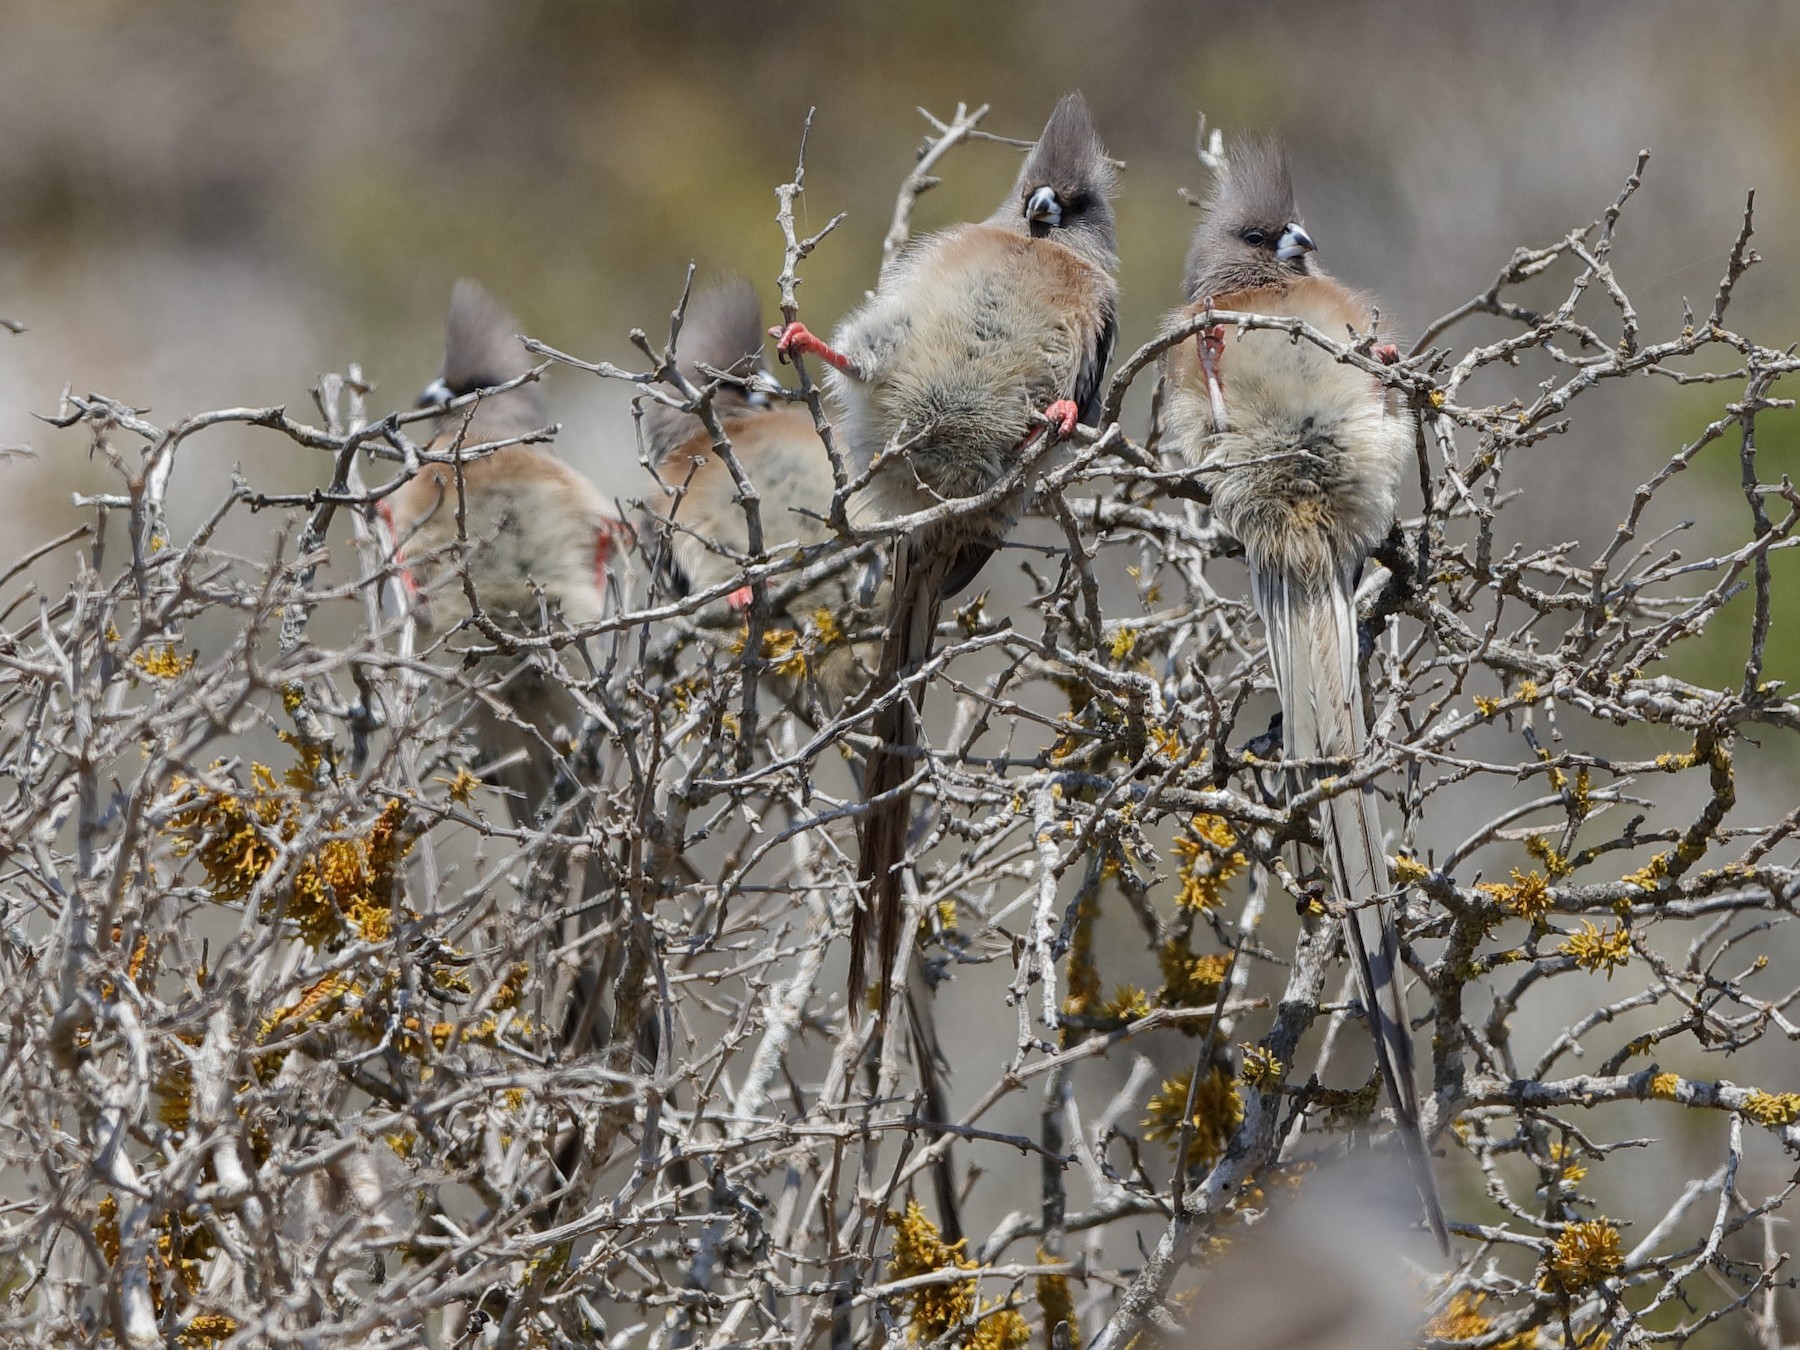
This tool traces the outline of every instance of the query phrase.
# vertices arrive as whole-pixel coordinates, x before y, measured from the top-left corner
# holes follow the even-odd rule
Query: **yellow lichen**
[[[1258,1045],[1246,1044],[1241,1047],[1242,1055],[1239,1077],[1245,1085],[1259,1092],[1273,1091],[1280,1087],[1285,1070],[1284,1064],[1269,1049]]]
[[[336,819],[315,823],[338,834],[291,860],[291,886],[286,910],[309,945],[318,946],[339,936],[346,921],[365,939],[378,942],[387,936],[401,864],[413,844],[403,803],[391,798],[379,816],[360,834]],[[249,793],[174,782],[178,805],[168,824],[179,856],[191,856],[200,863],[208,889],[219,904],[244,903],[276,864],[283,845],[291,844],[309,824],[297,799],[283,796],[272,771],[262,764],[252,764]]]
[[[1060,714],[1055,722],[1060,731],[1059,740],[1050,748],[1049,755],[1053,763],[1062,763],[1081,750],[1090,738],[1091,734],[1077,722],[1071,714]]]
[[[1060,1324],[1068,1328],[1068,1345],[1071,1350],[1079,1350],[1081,1343],[1080,1328],[1075,1316],[1074,1304],[1067,1276],[1059,1273],[1037,1276],[1035,1288],[1036,1300],[1043,1317],[1043,1323],[1047,1340]],[[1040,1249],[1038,1253],[1039,1264],[1053,1264],[1058,1259]]]
[[[1127,1022],[1146,1016],[1152,1009],[1150,997],[1143,988],[1133,985],[1119,985],[1111,998],[1102,1004],[1098,1011],[1101,1018]]]
[[[165,1210],[148,1225],[155,1238],[145,1258],[152,1306],[161,1318],[170,1299],[178,1300],[177,1307],[194,1297],[201,1287],[201,1271],[217,1250],[211,1231],[192,1211]],[[117,1266],[123,1256],[117,1198],[109,1193],[100,1200],[91,1233],[98,1251],[109,1266]]]
[[[1182,861],[1179,872],[1182,885],[1176,901],[1183,908],[1205,912],[1216,908],[1222,903],[1224,886],[1247,867],[1245,855],[1236,849],[1237,837],[1225,820],[1217,815],[1202,813],[1190,818],[1188,832],[1174,840],[1173,850]]]
[[[1023,1350],[1030,1338],[1024,1318],[1014,1309],[997,1305],[990,1308],[977,1305],[978,1282],[973,1278],[919,1285],[900,1294],[897,1301],[904,1305],[908,1314],[907,1337],[912,1344],[927,1344],[955,1330],[961,1333],[957,1344],[967,1350]],[[978,1265],[964,1256],[964,1240],[946,1244],[938,1227],[927,1217],[917,1201],[909,1198],[904,1213],[889,1212],[888,1220],[894,1232],[888,1272],[891,1279],[901,1281],[949,1269],[977,1271]]]
[[[1483,1312],[1488,1296],[1480,1292],[1460,1291],[1452,1297],[1450,1304],[1433,1317],[1422,1330],[1425,1339],[1441,1341],[1475,1341],[1486,1337],[1493,1329],[1493,1320]],[[1537,1330],[1529,1329],[1517,1336],[1506,1338],[1490,1350],[1534,1350],[1538,1343]]]
[[[786,678],[799,679],[805,677],[808,649],[800,631],[788,628],[770,628],[763,632],[761,642],[761,656],[772,671]],[[728,645],[733,655],[743,655],[748,638],[747,624]]]
[[[177,1334],[175,1342],[185,1350],[208,1350],[228,1340],[238,1329],[239,1322],[228,1314],[212,1312],[203,1312],[192,1318],[184,1329]]]
[[[1800,1121],[1800,1093],[1773,1094],[1754,1089],[1741,1109],[1743,1114],[1755,1123],[1767,1127],[1785,1126]]]
[[[1539,1286],[1547,1291],[1570,1296],[1581,1294],[1602,1281],[1619,1275],[1624,1266],[1619,1229],[1608,1221],[1601,1219],[1568,1224],[1559,1235],[1546,1259]]]
[[[1533,835],[1524,841],[1524,847],[1528,853],[1542,864],[1550,879],[1555,880],[1568,876],[1574,869],[1572,864],[1550,844],[1546,837]]]
[[[1567,937],[1561,947],[1561,952],[1573,958],[1581,968],[1611,977],[1612,973],[1629,962],[1631,955],[1629,932],[1621,926],[1603,932],[1589,921],[1583,921],[1581,929]]]
[[[307,987],[295,1003],[277,1010],[269,1018],[264,1032],[265,1036],[288,1021],[309,1022],[317,1019],[328,1005],[353,988],[352,983],[341,974],[333,972],[323,976]]]
[[[1621,878],[1625,884],[1636,886],[1647,891],[1653,891],[1657,889],[1660,882],[1667,876],[1671,859],[1668,853],[1657,853],[1644,867]]]
[[[1155,754],[1170,760],[1179,760],[1184,752],[1177,729],[1171,726],[1153,725],[1147,729],[1148,741]]]
[[[1558,1141],[1551,1144],[1549,1151],[1549,1159],[1560,1185],[1573,1187],[1586,1177],[1588,1170],[1585,1164],[1579,1161],[1579,1154],[1568,1144]]]
[[[1480,883],[1476,889],[1492,896],[1497,904],[1508,913],[1534,923],[1541,922],[1549,912],[1552,902],[1548,878],[1541,872],[1534,870],[1528,874],[1523,874],[1517,869],[1512,869],[1510,883]]]
[[[1214,1008],[1231,961],[1229,954],[1192,955],[1188,950],[1183,939],[1176,936],[1158,948],[1158,962],[1164,983],[1156,998],[1162,1006],[1184,1008]],[[1188,1023],[1185,1028],[1196,1033],[1202,1029],[1198,1024]]]
[[[1591,794],[1592,786],[1590,769],[1586,766],[1581,766],[1578,770],[1575,784],[1571,790],[1574,808],[1578,818],[1585,819],[1592,809]]]
[[[1653,1076],[1650,1086],[1650,1095],[1655,1098],[1665,1100],[1676,1100],[1680,1085],[1680,1079],[1677,1074],[1664,1072]]]
[[[1215,1067],[1202,1078],[1194,1095],[1193,1132],[1186,1159],[1190,1164],[1209,1164],[1218,1158],[1243,1119],[1243,1103],[1231,1075],[1223,1067]],[[1173,1150],[1178,1146],[1193,1073],[1189,1072],[1164,1081],[1159,1092],[1152,1095],[1146,1106],[1147,1115],[1142,1122],[1146,1141],[1160,1140]]]
[[[820,650],[830,649],[843,644],[846,640],[840,622],[829,608],[819,607],[812,612],[810,619],[812,634]]]
[[[193,653],[183,656],[178,653],[173,643],[166,643],[157,648],[142,650],[133,654],[131,658],[132,665],[149,677],[159,679],[175,679],[189,671],[196,662],[197,655]]]
[[[1415,885],[1428,879],[1430,875],[1429,869],[1417,860],[1407,855],[1396,855],[1389,860],[1394,879],[1401,885]]]
[[[445,784],[447,795],[455,802],[466,805],[471,801],[475,792],[481,785],[481,780],[465,767],[460,767],[452,778],[438,780]]]

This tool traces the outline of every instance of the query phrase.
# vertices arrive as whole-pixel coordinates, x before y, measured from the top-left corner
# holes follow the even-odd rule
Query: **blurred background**
[[[31,444],[39,459],[0,466],[0,528],[48,531],[73,486],[103,482],[80,433],[57,437],[29,414],[52,411],[64,384],[150,407],[160,420],[218,405],[306,402],[315,376],[357,360],[378,386],[372,409],[404,405],[435,372],[450,282],[471,273],[508,299],[531,334],[585,357],[631,363],[630,327],[662,332],[688,262],[756,278],[772,307],[780,257],[773,188],[791,175],[807,107],[816,105],[802,226],[850,215],[804,269],[803,315],[825,332],[871,282],[894,194],[927,128],[915,109],[991,103],[988,131],[1030,138],[1062,90],[1085,89],[1111,150],[1127,164],[1120,210],[1125,345],[1142,341],[1175,298],[1192,214],[1176,190],[1206,186],[1191,150],[1197,109],[1224,129],[1275,132],[1290,145],[1303,211],[1329,269],[1376,294],[1403,335],[1485,287],[1516,245],[1542,243],[1599,214],[1646,145],[1656,152],[1614,257],[1651,335],[1677,326],[1680,298],[1710,299],[1750,187],[1758,188],[1760,269],[1739,293],[1735,325],[1779,346],[1792,311],[1800,89],[1789,76],[1800,12],[1777,1],[1719,6],[1629,1],[1492,6],[1149,0],[755,6],[704,0],[671,7],[549,0],[440,0],[427,6],[335,0],[10,0],[0,62],[0,313],[30,331],[0,338],[0,444]],[[562,370],[550,380],[568,455],[609,483],[634,484],[620,392]],[[917,217],[921,228],[988,212],[1011,181],[1016,152],[991,143],[957,151]],[[1643,473],[1681,431],[1683,407],[1664,398],[1668,419],[1543,455],[1546,474]],[[311,483],[319,464],[255,465]],[[1552,535],[1586,523],[1572,517],[1541,522]]]
[[[1123,349],[1145,342],[1176,299],[1193,212],[1178,193],[1207,186],[1192,153],[1197,110],[1227,131],[1273,132],[1289,145],[1303,213],[1329,270],[1374,294],[1402,336],[1488,287],[1516,247],[1549,243],[1610,205],[1644,146],[1654,150],[1643,188],[1623,218],[1612,260],[1653,341],[1679,331],[1683,297],[1706,312],[1753,187],[1761,265],[1739,287],[1730,326],[1774,347],[1800,336],[1793,262],[1800,239],[1799,6],[1630,0],[1495,5],[1159,0],[941,0],[765,6],[698,0],[672,7],[549,0],[435,0],[8,0],[0,71],[0,314],[28,331],[0,337],[0,443],[36,452],[0,461],[0,544],[8,558],[80,519],[69,493],[117,486],[81,432],[43,425],[65,385],[147,407],[159,423],[213,407],[283,403],[307,421],[317,375],[357,361],[375,384],[371,412],[406,406],[437,370],[447,292],[458,275],[477,276],[515,307],[528,333],[581,357],[633,366],[632,326],[660,341],[688,265],[755,278],[772,317],[781,256],[773,189],[791,177],[807,108],[816,106],[800,225],[808,233],[842,210],[849,218],[805,266],[801,315],[825,333],[872,282],[895,194],[928,128],[915,110],[991,103],[986,131],[1030,138],[1061,91],[1081,87],[1124,174],[1120,214]],[[1602,390],[1583,400],[1574,431],[1514,456],[1510,485],[1530,487],[1531,509],[1507,513],[1507,542],[1606,541],[1631,493],[1737,392],[1660,383]],[[548,378],[564,454],[621,496],[639,491],[624,389],[563,369]],[[235,461],[262,487],[321,483],[330,466],[271,436],[227,430],[189,443],[175,522],[215,502]],[[954,151],[914,220],[920,229],[988,213],[1011,183],[1017,152],[982,143]],[[1678,496],[1708,553],[1748,536],[1733,441],[1699,461]],[[1721,623],[1682,660],[1681,674],[1731,681],[1744,660],[1743,623]],[[1743,751],[1767,804],[1791,802],[1799,781],[1786,738]],[[1791,411],[1762,420],[1762,479],[1792,471],[1799,439]],[[1800,628],[1782,591],[1769,673],[1800,670]],[[1549,366],[1476,383],[1472,400],[1527,396]],[[1522,288],[1525,301],[1555,303],[1571,280],[1567,269]],[[1505,329],[1473,319],[1446,338],[1460,350]],[[1606,334],[1617,330],[1597,292],[1585,314]]]
[[[213,407],[283,403],[310,420],[312,382],[355,361],[375,384],[371,413],[408,406],[437,370],[448,289],[459,274],[479,277],[515,308],[526,331],[569,353],[635,368],[634,325],[661,342],[688,265],[754,278],[773,317],[781,255],[773,188],[791,177],[808,108],[816,106],[800,228],[849,217],[803,267],[802,316],[825,333],[872,283],[895,194],[929,128],[916,110],[991,103],[985,130],[1029,139],[1063,90],[1083,88],[1112,152],[1126,163],[1121,201],[1122,351],[1146,341],[1176,298],[1194,212],[1179,194],[1208,186],[1192,152],[1197,110],[1228,132],[1274,133],[1289,146],[1302,210],[1328,269],[1379,297],[1385,322],[1403,337],[1488,287],[1516,247],[1543,245],[1600,216],[1646,146],[1655,152],[1612,255],[1650,341],[1678,332],[1684,296],[1706,312],[1753,187],[1761,264],[1736,291],[1731,326],[1774,347],[1796,337],[1794,257],[1800,244],[1800,88],[1788,68],[1800,41],[1800,8],[1773,0],[1715,5],[1629,0],[1489,6],[1164,0],[914,0],[902,6],[800,3],[772,12],[718,0],[663,7],[569,0],[438,0],[429,6],[327,0],[8,0],[0,66],[0,316],[28,327],[0,337],[0,446],[30,446],[33,458],[0,458],[0,541],[10,553],[76,522],[70,491],[117,488],[84,431],[45,427],[64,386],[146,406],[159,424]],[[1721,411],[1736,386],[1605,386],[1583,399],[1571,431],[1511,457],[1509,483],[1534,499],[1507,524],[1524,546],[1608,539],[1630,492]],[[617,495],[642,492],[623,386],[559,368],[546,385],[565,455]],[[265,489],[313,487],[328,468],[270,437],[228,428],[188,443],[174,526],[208,508],[236,462]],[[1738,546],[1748,535],[1733,436],[1727,436],[1651,509],[1644,537],[1692,513],[1687,556]],[[918,230],[989,213],[1010,185],[1018,152],[981,142],[952,152],[914,219]],[[1745,653],[1744,601],[1669,666],[1709,682],[1735,679]],[[1533,396],[1533,382],[1568,372],[1531,357],[1521,371],[1492,367],[1467,388],[1468,402]],[[1765,482],[1793,467],[1800,419],[1782,412],[1758,424]],[[1800,625],[1776,624],[1769,673],[1800,674]],[[1557,304],[1573,274],[1563,267],[1510,293],[1533,304]],[[1459,352],[1510,330],[1475,318],[1443,339]],[[1786,746],[1755,770],[1800,791]],[[1597,287],[1582,316],[1616,333]]]

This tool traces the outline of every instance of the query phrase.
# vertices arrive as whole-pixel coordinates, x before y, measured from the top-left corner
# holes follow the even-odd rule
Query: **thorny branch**
[[[1391,800],[1393,864],[1458,1262],[1422,1289],[1418,1334],[1431,1346],[1652,1344],[1739,1320],[1771,1348],[1792,1341],[1796,1306],[1779,1226],[1790,1193],[1753,1160],[1800,1144],[1792,1065],[1800,1024],[1789,923],[1800,886],[1800,820],[1743,772],[1747,756],[1800,727],[1800,707],[1768,673],[1782,553],[1796,544],[1800,495],[1762,453],[1798,358],[1726,327],[1731,299],[1753,263],[1750,203],[1708,317],[1664,334],[1622,288],[1614,227],[1644,182],[1642,158],[1600,218],[1541,249],[1522,250],[1394,367],[1371,359],[1368,335],[1323,333],[1294,320],[1224,312],[1152,338],[1117,365],[1101,425],[1061,459],[1031,459],[995,495],[1033,486],[1046,528],[1014,552],[1023,601],[1005,617],[979,599],[945,618],[916,790],[917,945],[950,1060],[949,1120],[928,1117],[915,1065],[884,1098],[835,987],[855,885],[856,769],[877,708],[820,694],[817,652],[784,645],[787,607],[874,544],[982,502],[945,502],[904,521],[854,525],[828,407],[802,363],[798,389],[826,443],[837,545],[824,556],[764,552],[753,478],[677,358],[686,291],[646,369],[530,349],[699,416],[737,481],[752,540],[739,577],[681,598],[641,585],[581,630],[484,614],[419,649],[381,597],[396,575],[368,520],[377,503],[429,459],[465,468],[495,445],[425,454],[407,429],[474,403],[364,420],[355,372],[322,385],[323,428],[273,408],[226,408],[162,426],[102,395],[69,398],[51,423],[87,436],[120,480],[0,571],[0,1328],[7,1336],[140,1345],[866,1345],[903,1333],[922,1345],[1138,1344],[1205,1321],[1181,1288],[1256,1213],[1299,1204],[1324,1163],[1386,1139],[1307,862],[1318,800],[1369,782]],[[1233,545],[1209,519],[1190,474],[1119,422],[1129,392],[1169,347],[1216,323],[1280,329],[1368,373],[1418,416],[1423,493],[1362,589],[1374,737],[1368,755],[1282,805],[1260,651]],[[1534,483],[1517,468],[1578,423],[1593,389],[1641,373],[1631,390],[1719,386],[1708,414],[1632,492],[1608,474],[1621,522],[1605,546],[1521,544]],[[553,669],[583,712],[557,798],[521,827],[484,785],[462,724],[471,700],[504,707],[493,660],[567,654]],[[657,991],[616,1054],[563,1045],[551,993],[619,940],[633,956],[617,987]],[[226,427],[317,457],[316,490],[297,495],[197,482],[181,447]],[[1735,452],[1736,524],[1683,551],[1662,532],[1677,488]],[[962,108],[935,128],[896,201],[883,258],[910,236],[912,205],[987,112]],[[783,317],[796,317],[802,264],[844,217],[798,237],[804,157],[778,196]],[[968,1245],[943,1242],[925,1181],[954,1148]],[[254,556],[224,542],[252,511],[288,513]],[[1472,314],[1501,320],[1503,335],[1456,353],[1437,344]],[[1519,285],[1566,276],[1559,304],[1526,308]],[[755,597],[734,642],[719,602],[742,586]],[[1667,1197],[1625,1181],[1651,1167],[1684,1181]],[[1729,679],[1680,656],[1726,645]],[[376,460],[401,478],[366,489]]]

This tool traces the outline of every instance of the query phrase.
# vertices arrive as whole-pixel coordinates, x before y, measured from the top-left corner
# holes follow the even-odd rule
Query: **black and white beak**
[[[1276,255],[1280,261],[1293,261],[1316,249],[1314,242],[1299,223],[1291,222],[1285,228],[1278,240]]]
[[[439,377],[423,389],[419,395],[415,406],[421,408],[449,402],[456,396],[443,378]]]
[[[1025,216],[1030,223],[1050,228],[1060,227],[1063,219],[1063,203],[1055,191],[1049,186],[1040,186],[1026,199]]]

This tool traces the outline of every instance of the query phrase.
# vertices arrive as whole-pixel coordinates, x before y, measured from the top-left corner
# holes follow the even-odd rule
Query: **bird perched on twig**
[[[1399,471],[1413,444],[1410,418],[1389,412],[1383,389],[1370,372],[1287,330],[1205,327],[1165,355],[1168,435],[1206,475],[1214,513],[1246,549],[1254,605],[1265,623],[1270,663],[1280,700],[1286,757],[1301,764],[1290,781],[1307,788],[1327,775],[1315,761],[1360,759],[1366,742],[1354,593],[1363,562],[1393,526]],[[1188,255],[1185,305],[1170,323],[1188,325],[1211,309],[1296,318],[1334,339],[1372,329],[1373,304],[1317,268],[1314,243],[1300,221],[1286,159],[1273,144],[1239,143],[1221,158],[1216,140],[1200,154],[1215,174],[1213,193]],[[1329,795],[1321,811],[1321,833],[1348,945],[1374,1035],[1378,1060],[1435,1236],[1448,1243],[1420,1125],[1410,1032],[1375,791],[1366,784]],[[1370,346],[1376,360],[1397,360],[1395,348]]]
[[[575,627],[599,620],[605,611],[609,580],[623,567],[630,531],[586,478],[547,449],[521,440],[543,430],[548,419],[536,386],[527,382],[446,414],[426,452],[471,455],[465,463],[430,462],[378,504],[418,615],[436,628],[471,614],[471,600],[490,621],[513,630],[540,628],[551,617]],[[508,670],[493,693],[500,705],[477,699],[471,717],[490,780],[508,792],[508,809],[516,824],[530,824],[550,799],[561,754],[582,719],[567,689],[532,656],[504,657]],[[533,368],[513,316],[476,282],[461,279],[451,293],[443,374],[421,395],[421,407],[517,380]],[[490,453],[482,448],[513,441]]]
[[[682,372],[697,389],[711,382],[707,369],[740,379],[746,383],[719,382],[713,392],[711,408],[746,478],[756,491],[765,553],[817,550],[835,539],[829,520],[835,488],[828,455],[807,407],[754,388],[755,377],[766,375],[763,320],[755,290],[747,280],[738,277],[695,293],[687,305],[679,339]],[[653,401],[644,412],[645,441],[654,482],[648,500],[670,503],[661,521],[669,530],[669,573],[678,591],[711,590],[740,574],[750,551],[748,516],[728,463],[699,416]],[[867,569],[854,567],[790,600],[787,608],[796,630],[809,625],[814,609],[826,608],[835,637],[843,614],[874,599]],[[811,668],[830,692],[838,693],[851,682],[857,662],[849,648],[841,644],[815,653]],[[752,603],[747,584],[727,594],[727,607],[740,614]]]
[[[813,353],[829,364],[831,392],[840,406],[851,458],[859,471],[873,470],[860,516],[886,520],[988,493],[1005,481],[1042,437],[1069,437],[1080,419],[1095,420],[1116,331],[1115,228],[1110,201],[1117,179],[1079,93],[1059,100],[1003,205],[984,222],[956,226],[913,242],[885,273],[875,294],[842,323],[829,346],[797,322],[771,331],[783,356]],[[922,690],[900,688],[930,656],[941,601],[968,585],[1015,525],[1026,496],[1022,487],[999,500],[946,515],[903,536],[896,546],[889,625],[870,696],[882,704],[872,727],[880,746],[867,761],[860,877],[866,901],[853,920],[850,986],[852,1010],[861,1003],[871,932],[883,1014],[903,926],[902,885]]]

